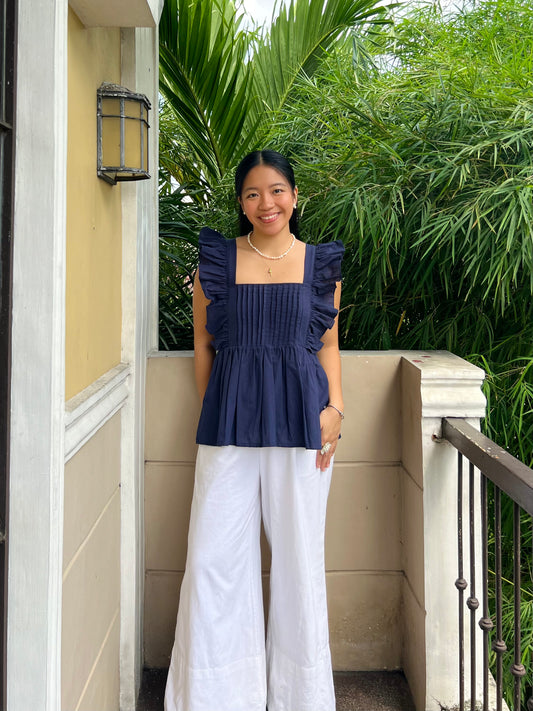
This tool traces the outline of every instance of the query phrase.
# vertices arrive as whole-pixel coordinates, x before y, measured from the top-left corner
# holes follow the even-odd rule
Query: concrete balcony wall
[[[326,535],[326,559],[331,648],[334,668],[338,670],[398,669],[402,667],[401,622],[402,588],[403,583],[401,531],[401,384],[398,376],[401,358],[398,354],[343,352],[342,357],[345,418],[342,437],[338,447],[328,507]]]
[[[457,492],[456,455],[452,447],[433,440],[443,416],[468,417],[475,425],[484,412],[484,399],[480,389],[483,372],[449,353],[342,352],[346,420],[337,452],[328,509],[326,536],[326,560],[331,647],[335,670],[404,669],[419,711],[439,708],[440,701],[451,707],[457,700],[457,668],[456,523]],[[148,359],[146,407],[145,525],[146,563],[144,635],[146,666],[167,667],[173,639],[180,586],[186,558],[188,519],[194,479],[195,435],[199,404],[194,385],[192,353],[159,353]],[[264,603],[268,606],[268,549],[263,545]]]
[[[402,667],[401,614],[403,581],[401,533],[401,382],[399,376],[401,355],[392,353],[366,354],[345,352],[342,357],[346,410],[346,425],[338,448],[328,508],[326,563],[333,663],[336,669],[396,669]],[[145,664],[153,667],[168,666],[173,637],[180,587],[186,557],[188,523],[194,476],[195,434],[199,405],[194,383],[192,358],[190,353],[159,354],[149,359],[147,374],[145,511],[146,551],[145,635]],[[269,557],[267,546],[263,544],[263,562],[265,601],[267,606]]]

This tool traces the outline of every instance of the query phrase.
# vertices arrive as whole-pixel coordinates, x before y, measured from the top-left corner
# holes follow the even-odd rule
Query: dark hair
[[[287,159],[281,154],[275,151],[266,149],[267,150],[258,150],[250,153],[244,157],[237,167],[235,175],[235,190],[237,198],[241,197],[244,182],[251,169],[259,165],[265,165],[271,167],[284,176],[293,190],[296,188],[296,185],[293,168]],[[244,213],[239,202],[239,220],[240,234],[247,234],[254,228]],[[299,237],[298,216],[297,208],[295,208],[289,222],[289,229],[297,238]]]

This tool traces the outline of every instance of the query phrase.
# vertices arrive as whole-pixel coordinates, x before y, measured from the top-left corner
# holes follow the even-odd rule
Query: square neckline
[[[304,243],[305,250],[304,259],[304,269],[303,280],[298,282],[292,281],[243,282],[236,282],[237,252],[236,243],[236,239],[228,241],[230,252],[228,262],[228,282],[230,286],[240,287],[241,286],[278,286],[287,285],[302,286],[306,285],[311,281],[313,266],[312,259],[314,252],[313,246],[308,243]]]

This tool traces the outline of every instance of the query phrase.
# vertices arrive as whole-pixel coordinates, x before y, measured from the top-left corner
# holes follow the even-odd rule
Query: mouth
[[[279,216],[279,212],[274,214],[262,216],[259,218],[262,222],[267,223],[273,222]]]

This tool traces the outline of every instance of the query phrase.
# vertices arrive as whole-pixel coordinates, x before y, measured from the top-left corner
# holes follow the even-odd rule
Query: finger
[[[328,455],[322,455],[319,451],[317,458],[317,468],[318,468],[322,471],[324,471],[328,469],[330,463],[331,457],[328,452]]]
[[[317,451],[316,463],[316,467],[322,471],[326,468],[327,468],[325,464],[325,463],[327,459],[327,455],[326,454],[322,454],[320,450]]]
[[[323,471],[324,471],[329,468],[336,449],[336,445],[330,449],[326,455],[323,455],[323,466],[321,467]]]

